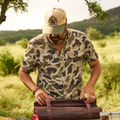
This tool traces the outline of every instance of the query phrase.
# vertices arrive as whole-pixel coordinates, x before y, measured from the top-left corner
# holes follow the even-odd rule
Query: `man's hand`
[[[38,89],[35,93],[35,97],[37,101],[40,105],[45,105],[46,103],[46,98],[48,98],[49,97],[50,98],[46,92],[44,90],[40,89]]]
[[[87,84],[81,91],[80,98],[82,99],[84,95],[84,93],[86,93],[88,98],[87,97],[87,101],[85,102],[91,103],[95,101],[96,97],[95,96],[94,87],[91,85]]]

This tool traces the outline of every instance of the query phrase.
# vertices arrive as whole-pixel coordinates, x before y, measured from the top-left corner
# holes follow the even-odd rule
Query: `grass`
[[[96,50],[99,54],[100,60],[102,63],[103,64],[108,62],[106,62],[104,62],[105,59],[109,62],[113,62],[110,60],[114,60],[115,62],[119,62],[120,64],[119,59],[120,61],[120,54],[119,56],[120,50],[120,41],[115,39],[111,39],[113,40],[106,40],[106,47],[102,48],[98,46],[98,41],[94,41],[93,44],[94,45]]]
[[[106,40],[106,47],[102,47],[102,48],[98,45],[98,41],[92,41],[93,44],[95,48],[99,55],[99,59],[102,67],[102,71],[100,76],[95,86],[95,91],[97,99],[97,102],[98,106],[102,107],[103,111],[120,111],[120,101],[119,103],[120,97],[120,49],[120,40],[115,39],[113,40]],[[31,91],[27,88],[25,86],[21,81],[18,76],[19,75],[11,75],[13,74],[5,76],[0,76],[0,116],[14,118],[23,118],[30,119],[32,116],[33,111],[34,107],[33,104],[35,99]],[[24,56],[25,51],[26,50],[21,47],[17,45],[10,45],[8,46],[0,47],[0,50],[5,49],[11,50],[10,51],[15,58],[17,58],[21,56]],[[90,75],[90,70],[87,64],[83,68],[83,80],[84,85],[87,83]],[[35,83],[37,78],[36,73],[32,73],[31,75]]]
[[[16,74],[16,76],[14,75],[10,75],[6,76],[0,76],[0,81],[1,85],[0,90],[0,116],[8,117],[13,118],[30,118],[32,117],[33,109],[33,104],[35,99],[33,95],[32,96],[32,92],[29,89],[25,87],[18,77]],[[33,78],[37,76],[32,75],[33,79],[37,79],[35,78]]]

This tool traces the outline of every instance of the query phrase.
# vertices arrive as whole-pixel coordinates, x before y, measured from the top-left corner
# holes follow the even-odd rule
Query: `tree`
[[[0,16],[0,24],[6,20],[6,14],[5,16],[6,11],[10,8],[13,8],[15,11],[16,12],[19,10],[21,10],[21,12],[26,12],[27,10],[26,8],[28,7],[28,3],[23,1],[26,1],[24,0],[0,0],[0,9],[1,7]],[[85,0],[86,4],[88,5],[88,9],[90,13],[90,15],[92,15],[104,22],[105,22],[105,19],[110,15],[108,14],[104,11],[102,9],[99,3],[98,2],[98,1],[91,2],[93,1],[90,0]],[[60,0],[56,0],[58,1]]]
[[[28,4],[22,0],[0,0],[0,9],[1,7],[0,16],[0,24],[6,20],[6,16],[5,15],[6,11],[10,8],[12,8],[16,11],[14,12],[18,12],[18,10],[21,10],[21,12],[25,12],[28,10],[26,9],[28,6]]]

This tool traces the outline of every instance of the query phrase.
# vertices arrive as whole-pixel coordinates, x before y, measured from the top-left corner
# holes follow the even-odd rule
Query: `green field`
[[[92,41],[93,44],[95,48],[99,55],[99,59],[102,67],[102,71],[100,76],[96,84],[95,89],[97,100],[97,102],[98,106],[102,107],[103,111],[120,111],[120,85],[120,39],[113,39],[109,40],[105,40],[106,44],[106,47],[103,47],[103,48],[99,46],[99,41]],[[14,118],[26,118],[30,119],[32,117],[33,109],[33,104],[35,99],[31,91],[27,88],[24,85],[20,80],[18,76],[19,75],[14,75],[10,75],[2,76],[1,74],[0,79],[0,116]],[[0,51],[4,49],[5,49],[9,50],[14,57],[16,59],[20,57],[23,57],[25,53],[25,49],[24,49],[20,46],[16,45],[12,44],[14,45],[4,46],[0,46]],[[87,64],[83,68],[83,77],[84,85],[86,84],[89,78],[90,74],[90,70]],[[36,83],[36,74],[38,73],[34,72],[36,73],[31,73],[32,78]]]

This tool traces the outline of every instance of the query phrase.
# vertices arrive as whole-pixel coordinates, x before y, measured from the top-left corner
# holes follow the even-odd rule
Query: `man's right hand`
[[[40,105],[46,105],[46,98],[50,98],[46,92],[42,89],[38,89],[35,93],[35,97],[37,101]]]

